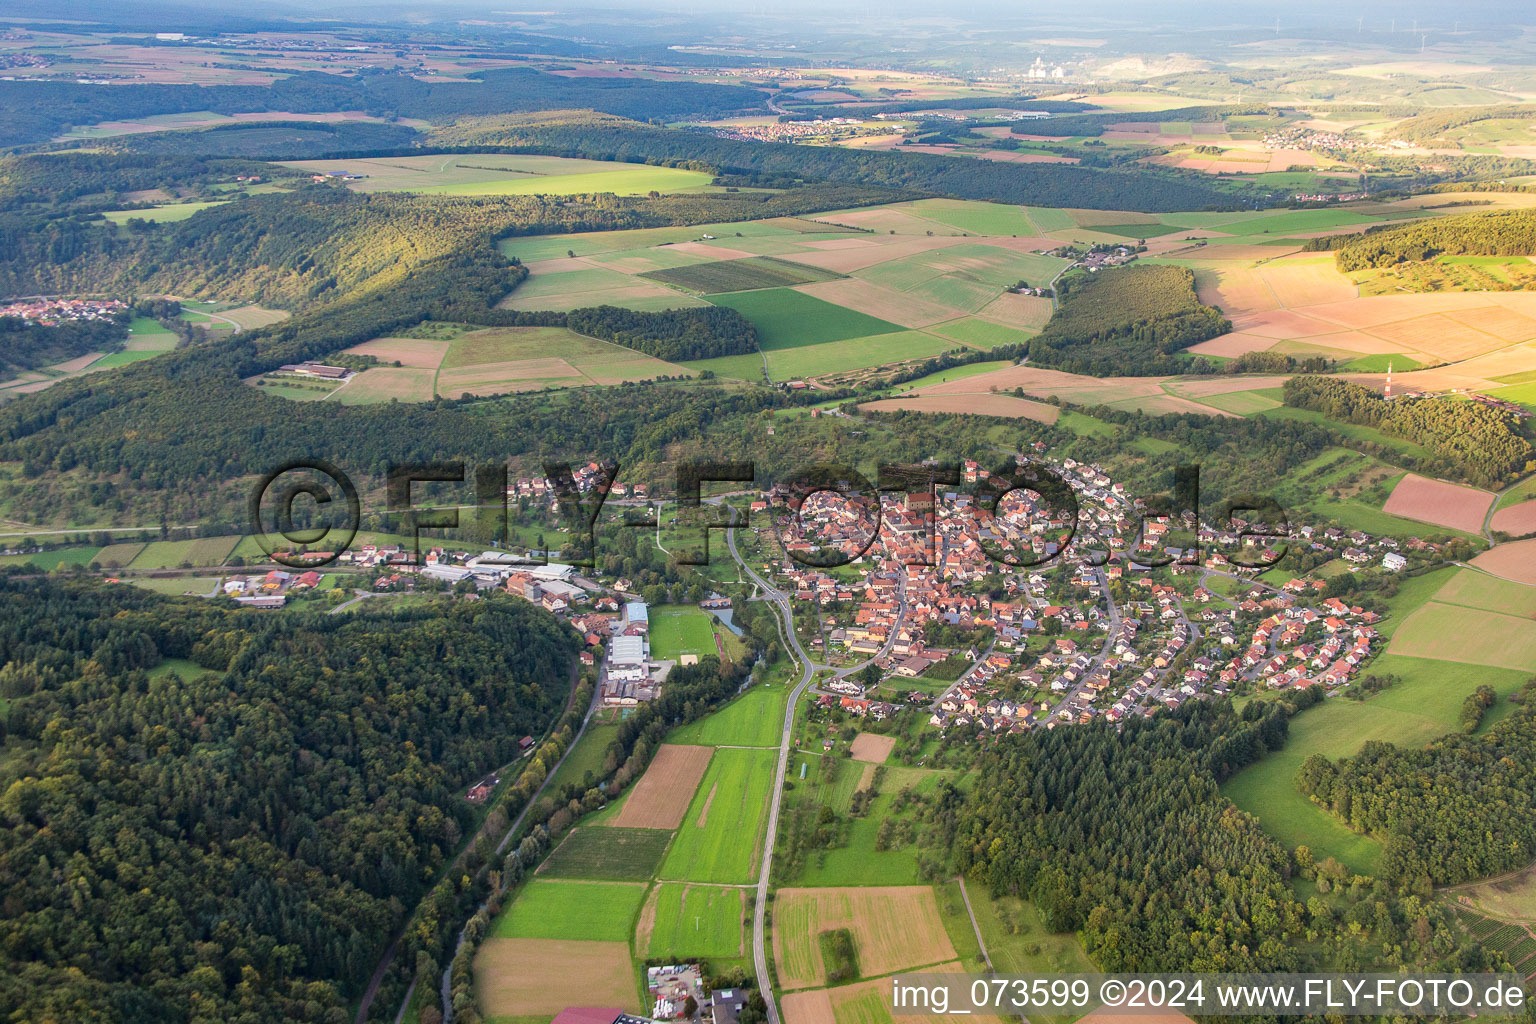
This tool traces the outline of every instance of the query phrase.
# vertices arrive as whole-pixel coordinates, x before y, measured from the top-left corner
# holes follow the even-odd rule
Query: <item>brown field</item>
[[[343,351],[350,354],[371,355],[385,363],[400,362],[404,367],[437,369],[449,347],[449,341],[422,339],[398,338],[379,338],[352,347]]]
[[[853,742],[851,748],[851,755],[853,759],[877,764],[882,763],[888,758],[896,743],[896,736],[860,733]]]
[[[933,230],[936,236],[942,234],[961,235],[959,230],[922,219],[902,210],[889,208],[875,208],[826,215],[813,218],[868,228],[884,235],[893,230],[899,235],[914,235],[924,237],[926,231]]]
[[[1179,414],[1185,413],[1240,418],[1237,414],[1222,410],[1187,399],[1165,394],[1155,394],[1124,399],[1107,403],[1114,408],[1129,410],[1139,410],[1150,415]]]
[[[1529,500],[1502,509],[1495,513],[1490,524],[1493,529],[1515,536],[1536,533],[1536,500]]]
[[[1388,648],[1388,653],[1504,668],[1529,670],[1536,662],[1536,621],[1524,618],[1438,602],[1431,600],[1406,618],[1396,631]]]
[[[1259,268],[1258,272],[1274,293],[1282,307],[1288,307],[1317,304],[1323,302],[1342,301],[1357,297],[1359,287],[1335,268],[1333,261],[1319,262],[1315,256],[1307,254],[1273,260]]]
[[[956,959],[955,951],[945,931],[932,888],[928,886],[780,889],[774,903],[773,951],[781,982],[786,990],[824,985],[826,970],[817,938],[822,931],[846,927],[853,932],[861,971],[869,977]]]
[[[799,243],[810,249],[831,251],[872,247],[878,247],[880,243],[864,238],[849,237],[851,238],[838,238],[815,241],[808,241]]]
[[[1536,538],[1497,545],[1472,559],[1472,565],[1500,578],[1536,586]]]
[[[905,327],[919,328],[957,318],[969,311],[939,304],[898,291],[855,278],[848,278],[797,286],[796,290],[834,304],[868,314]]]
[[[386,402],[394,398],[404,402],[419,402],[432,400],[434,371],[427,369],[373,367],[355,376],[335,392],[335,400],[347,404],[362,404]]]
[[[1179,396],[1192,399],[1241,391],[1248,391],[1281,387],[1287,378],[1282,376],[1241,376],[1233,377],[1199,378],[1173,382],[1168,385],[1169,389]]]
[[[438,393],[446,397],[457,398],[466,395],[476,395],[537,390],[553,385],[579,385],[589,383],[585,375],[565,359],[553,358],[509,361],[441,371],[438,378]]]
[[[1279,301],[1263,278],[1252,268],[1234,267],[1230,268],[1201,268],[1196,271],[1197,294],[1203,303],[1220,307],[1227,316],[1234,319],[1244,313],[1278,308]],[[1202,250],[1201,257],[1205,259],[1207,252]]]
[[[1458,361],[1486,352],[1503,344],[1501,339],[1466,326],[1442,314],[1431,314],[1373,328],[1370,333],[1412,350],[1428,353],[1444,361]]]
[[[1447,314],[1450,318],[1476,330],[1492,335],[1506,342],[1525,341],[1536,337],[1536,319],[1515,310],[1502,307],[1490,307]]]
[[[1471,533],[1480,533],[1485,515],[1495,496],[1489,492],[1470,487],[1427,478],[1410,473],[1399,482],[1383,506],[1383,512]]]
[[[712,747],[663,744],[618,814],[608,824],[617,827],[676,829],[680,825],[713,753]]]
[[[751,257],[756,254],[750,252],[702,242],[682,242],[673,244],[668,247],[671,251],[704,257],[713,260],[731,260]]]
[[[482,941],[474,962],[475,1000],[488,1017],[552,1016],[569,1006],[612,1006],[642,1012],[628,943],[521,938],[487,937]]]
[[[883,411],[904,410],[935,413],[953,413],[1014,418],[1025,418],[1046,423],[1055,423],[1060,413],[1055,406],[1006,395],[985,394],[965,395],[931,395],[915,393],[909,397],[901,397],[860,404],[860,410]]]
[[[976,314],[1013,326],[1041,329],[1049,320],[1054,310],[1050,298],[1004,293],[982,308]]]
[[[1245,332],[1232,332],[1189,347],[1186,351],[1196,354],[1204,354],[1227,357],[1235,357],[1251,352],[1265,350],[1275,343],[1275,339]]]
[[[54,364],[50,369],[64,373],[77,373],[102,357],[102,353],[92,352],[58,364]]]
[[[791,993],[783,997],[781,1002],[784,1024],[895,1024],[897,1019],[891,1013],[889,980],[878,979],[829,989],[821,989]],[[906,1024],[961,1024],[962,1020],[971,1024],[1002,1024],[1002,1019],[995,1015],[969,1014],[930,1015],[904,1014],[898,1019]],[[940,974],[963,973],[964,968],[958,961],[923,969],[923,974]]]

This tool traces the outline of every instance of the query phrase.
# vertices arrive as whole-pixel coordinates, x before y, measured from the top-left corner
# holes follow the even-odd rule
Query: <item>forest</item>
[[[1382,839],[1381,874],[1403,890],[1427,893],[1431,887],[1499,874],[1527,866],[1536,855],[1536,687],[1535,678],[1516,695],[1522,705],[1483,735],[1450,734],[1422,748],[1403,748],[1377,741],[1367,741],[1356,756],[1332,762],[1318,753],[1308,757],[1296,773],[1296,789],[1353,829]]]
[[[253,612],[206,600],[173,599],[102,581],[26,579],[10,573],[0,579],[0,690],[11,702],[9,737],[0,749],[0,959],[0,1002],[25,1020],[347,1021],[346,1006],[392,933],[475,822],[473,808],[455,797],[468,783],[517,757],[519,736],[541,733],[566,699],[578,640],[550,614],[512,598],[336,616]]]
[[[1405,262],[1424,262],[1442,255],[1536,255],[1536,210],[1508,210],[1429,219],[1401,225],[1377,225],[1360,234],[1337,235],[1309,240],[1304,248],[1313,251],[1333,249],[1338,270],[1346,272],[1386,267]]]
[[[1511,475],[1536,471],[1536,452],[1512,415],[1490,406],[1452,398],[1398,398],[1389,402],[1372,389],[1334,377],[1312,375],[1289,378],[1283,385],[1284,401],[1287,406],[1315,411],[1344,422],[1371,427],[1426,447],[1436,456],[1418,469],[1452,476],[1483,487],[1495,487]]]
[[[1241,208],[1237,194],[1196,175],[1147,168],[1103,170],[1051,163],[1012,164],[925,154],[893,153],[835,147],[737,141],[703,133],[660,128],[615,117],[587,116],[567,118],[462,118],[452,126],[433,132],[433,139],[446,145],[471,147],[506,146],[518,152],[707,167],[724,173],[789,174],[808,180],[851,182],[977,200],[1035,205],[1154,212]]]
[[[961,870],[993,891],[1032,899],[1050,931],[1076,931],[1094,962],[1105,971],[1246,971],[1343,970],[1429,963],[1471,966],[1493,956],[1456,940],[1438,911],[1414,895],[1398,900],[1370,879],[1350,879],[1335,861],[1314,865],[1303,847],[1293,856],[1218,792],[1217,784],[1244,765],[1285,744],[1290,716],[1323,699],[1318,687],[1276,701],[1253,701],[1238,714],[1227,701],[1195,702],[1168,715],[1128,719],[1119,732],[1101,723],[1004,738],[982,757],[978,776],[953,824],[953,850]],[[1311,897],[1304,905],[1287,880],[1296,872],[1322,878],[1321,893],[1336,887],[1342,898]]]
[[[1029,342],[1030,361],[1075,373],[1103,376],[1131,375],[1144,376],[1177,373],[1184,368],[1172,353],[1231,330],[1231,324],[1215,309],[1201,303],[1195,292],[1193,273],[1185,267],[1132,265],[1086,273],[1069,274],[1056,282],[1057,307],[1043,331]]]
[[[313,72],[276,79],[271,85],[189,85],[129,84],[106,89],[94,85],[48,81],[0,81],[0,147],[47,140],[73,126],[162,114],[209,110],[216,113],[281,112],[308,113],[357,109],[379,116],[443,120],[463,116],[548,110],[588,109],[641,120],[676,120],[688,116],[717,116],[763,108],[763,93],[753,88],[689,82],[662,82],[644,78],[564,77],[523,68],[504,68],[475,73],[471,82],[428,82],[405,76],[382,74],[347,76]]]

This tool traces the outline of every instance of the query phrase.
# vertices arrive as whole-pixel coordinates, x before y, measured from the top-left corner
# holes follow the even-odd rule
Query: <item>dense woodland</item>
[[[954,851],[961,869],[996,892],[1031,898],[1051,931],[1076,930],[1091,958],[1106,971],[1233,971],[1344,970],[1428,963],[1478,968],[1488,957],[1477,948],[1460,948],[1436,910],[1413,896],[1397,901],[1366,878],[1352,881],[1334,861],[1315,866],[1300,850],[1295,860],[1247,814],[1234,808],[1216,788],[1231,773],[1285,743],[1289,715],[1322,699],[1317,688],[1294,695],[1291,703],[1253,701],[1238,715],[1226,701],[1196,702],[1170,715],[1128,719],[1119,732],[1101,723],[1005,738],[981,759],[980,774],[954,824]],[[1345,893],[1341,901],[1313,897],[1303,905],[1287,880],[1297,870]]]
[[[1173,353],[1231,330],[1231,324],[1215,308],[1203,305],[1195,293],[1193,272],[1183,267],[1132,265],[1063,277],[1056,285],[1057,308],[1043,331],[1029,342],[1030,361],[1075,373],[1103,376],[1143,376],[1176,373],[1184,369],[1173,357]]]
[[[1337,267],[1344,272],[1386,267],[1405,262],[1423,262],[1441,255],[1536,255],[1536,210],[1511,210],[1429,219],[1402,225],[1377,225],[1360,234],[1337,235],[1307,240],[1307,250],[1334,250]]]
[[[265,614],[94,582],[0,576],[0,691],[11,700],[10,736],[0,751],[0,958],[0,1003],[31,1020],[348,1020],[343,1003],[364,979],[403,912],[420,897],[474,820],[472,808],[454,797],[469,782],[516,757],[519,736],[540,732],[566,697],[576,636],[534,605],[508,598],[346,617]],[[156,671],[166,659],[187,659],[175,673]]]
[[[729,173],[788,174],[811,180],[860,183],[977,200],[1036,205],[1159,212],[1240,208],[1239,198],[1205,178],[1157,169],[1098,170],[1066,164],[1016,164],[924,154],[896,153],[833,147],[738,141],[695,132],[669,130],[618,118],[589,116],[564,118],[467,118],[433,134],[434,141],[464,147],[506,146],[524,152],[705,167]]]
[[[1400,398],[1388,401],[1375,391],[1332,376],[1297,376],[1284,382],[1284,401],[1288,406],[1315,411],[1340,421],[1372,427],[1428,448],[1435,457],[1417,468],[1430,472],[1456,476],[1483,487],[1493,487],[1513,475],[1536,470],[1536,450],[1522,433],[1519,421],[1507,412],[1486,405],[1453,398]]]
[[[1332,762],[1321,755],[1309,756],[1295,776],[1297,789],[1356,830],[1382,839],[1381,875],[1406,890],[1426,893],[1434,886],[1505,873],[1528,865],[1536,855],[1536,692],[1535,679],[1522,690],[1523,705],[1481,737],[1452,733],[1422,748],[1403,748],[1376,741],[1366,742],[1356,756]]]
[[[473,82],[431,82],[390,74],[346,76],[316,72],[279,78],[270,85],[229,85],[211,86],[130,84],[106,88],[69,82],[0,81],[0,147],[43,141],[73,126],[161,114],[208,110],[224,114],[272,111],[306,113],[357,109],[380,116],[443,120],[461,116],[563,109],[590,109],[625,117],[671,120],[763,108],[763,93],[753,88],[686,82],[663,82],[642,78],[565,77],[519,68],[504,68],[475,73]]]

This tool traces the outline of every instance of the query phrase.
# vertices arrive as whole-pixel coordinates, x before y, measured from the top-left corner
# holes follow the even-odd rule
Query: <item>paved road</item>
[[[766,1004],[767,1024],[780,1024],[780,1017],[770,982],[765,943],[766,918],[772,858],[780,814],[784,782],[792,744],[793,721],[798,701],[811,682],[816,666],[801,646],[795,633],[788,598],[756,573],[741,557],[735,544],[735,532],[733,528],[726,531],[727,545],[733,558],[759,588],[763,599],[769,601],[776,609],[775,617],[781,636],[801,665],[801,677],[790,695],[785,711],[774,781],[772,786],[768,821],[763,843],[759,876],[757,881],[753,928],[753,956],[761,994]]]

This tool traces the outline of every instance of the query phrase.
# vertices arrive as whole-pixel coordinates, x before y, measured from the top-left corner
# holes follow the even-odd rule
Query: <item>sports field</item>
[[[492,925],[491,934],[499,937],[627,941],[633,933],[634,922],[646,892],[646,886],[639,884],[555,880],[535,877],[519,889],[512,903]]]
[[[683,879],[700,882],[743,883],[753,881],[759,853],[761,828],[766,814],[777,751],[770,749],[717,749],[685,815],[659,873],[663,879]]]
[[[739,888],[696,885],[685,883],[663,883],[655,887],[641,918],[640,935],[650,932],[643,946],[637,945],[638,951],[648,956],[666,958],[716,957],[738,957],[745,952],[745,920],[748,914],[744,890]]]
[[[671,838],[668,831],[644,828],[600,827],[584,825],[573,829],[540,865],[539,874],[546,877],[622,881],[645,881],[652,877]]]
[[[668,736],[668,743],[776,747],[780,739],[788,690],[784,685],[769,686],[756,685],[718,711],[702,719],[682,726]]]
[[[653,657],[659,660],[677,660],[683,655],[703,656],[717,654],[714,630],[714,618],[708,612],[691,605],[656,606],[650,609],[650,644]]]

